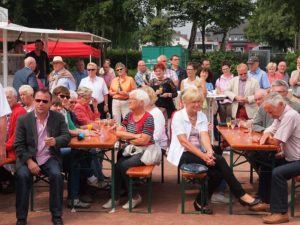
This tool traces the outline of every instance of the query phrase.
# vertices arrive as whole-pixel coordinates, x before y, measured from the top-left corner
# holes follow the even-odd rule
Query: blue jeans
[[[40,166],[42,173],[49,177],[50,189],[50,193],[49,204],[51,213],[53,217],[62,217],[63,188],[63,182],[62,169],[60,164],[56,158],[50,157],[46,163]],[[29,170],[26,164],[23,164],[16,172],[16,215],[17,219],[27,219],[29,204],[29,198],[32,187],[33,176]]]
[[[271,208],[271,212],[276,213],[286,213],[288,210],[288,185],[287,181],[292,178],[296,176],[300,175],[300,160],[297,161],[289,162],[286,161],[284,165],[279,166],[274,169],[272,173],[271,199],[270,204]]]

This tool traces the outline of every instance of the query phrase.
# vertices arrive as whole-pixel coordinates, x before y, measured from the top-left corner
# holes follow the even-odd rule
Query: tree
[[[273,47],[277,48],[284,51],[287,51],[287,48],[293,46],[294,35],[299,27],[299,15],[297,15],[298,19],[297,21],[296,16],[297,12],[291,13],[287,13],[291,11],[296,11],[289,6],[292,1],[277,1],[279,0],[268,1],[259,0],[257,3],[257,7],[252,16],[249,20],[249,25],[246,29],[246,34],[248,39],[258,42],[262,43],[266,43]],[[299,6],[299,3],[294,3]]]
[[[250,14],[254,9],[254,5],[251,0],[232,0],[228,1],[216,0],[212,0],[211,14],[213,23],[213,26],[209,29],[216,34],[222,34],[222,38],[220,50],[225,51],[225,41],[228,33],[230,29],[236,27],[245,21],[245,20]]]

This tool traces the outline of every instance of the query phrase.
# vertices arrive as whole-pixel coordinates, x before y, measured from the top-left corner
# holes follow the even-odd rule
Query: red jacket
[[[18,117],[27,113],[25,109],[18,103],[17,104],[13,106],[11,115],[10,116],[10,120],[8,132],[8,138],[6,144],[7,158],[16,158],[15,152],[13,148],[13,146],[15,138],[16,129],[17,121]]]
[[[85,106],[79,103],[76,103],[76,104],[73,111],[75,114],[78,121],[79,125],[86,125],[90,123],[95,121],[96,118],[100,118],[100,114],[99,112],[97,113],[92,112],[92,111],[89,105],[87,105]]]

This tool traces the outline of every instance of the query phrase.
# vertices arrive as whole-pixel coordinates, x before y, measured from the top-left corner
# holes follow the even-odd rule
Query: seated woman
[[[166,150],[167,150],[168,144],[168,138],[166,134],[165,124],[165,120],[163,114],[155,104],[157,98],[156,94],[152,88],[148,86],[145,86],[140,89],[147,93],[150,99],[150,104],[146,107],[146,111],[150,113],[153,116],[154,120],[154,132],[153,137],[156,144],[160,146],[161,149]]]
[[[255,199],[245,192],[241,185],[235,177],[232,171],[222,156],[215,154],[210,143],[210,140],[208,132],[208,124],[206,116],[200,111],[204,100],[203,96],[197,89],[191,88],[185,91],[182,97],[184,108],[176,112],[175,113],[171,124],[172,132],[172,139],[167,159],[175,166],[180,166],[185,163],[197,163],[206,165],[208,168],[208,196],[210,200],[213,193],[220,184],[221,180],[224,179],[228,184],[232,192],[242,205],[247,206],[253,206],[258,204],[262,201]],[[197,211],[201,210],[201,194],[199,193],[194,202],[194,206]],[[206,207],[205,205],[204,212],[208,214],[212,214],[212,210]]]
[[[149,103],[150,101],[147,93],[142,90],[138,89],[130,92],[129,97],[129,107],[131,111],[127,114],[125,118],[122,122],[123,127],[117,128],[116,133],[117,137],[121,139],[125,140],[131,144],[137,146],[141,148],[150,146],[154,144],[153,136],[154,128],[154,122],[153,118],[150,113],[146,112],[145,108]],[[119,153],[118,160],[115,166],[115,192],[116,200],[115,204],[118,205],[119,203],[120,193],[122,189],[128,190],[128,177],[126,172],[130,167],[141,166],[145,165],[142,158],[143,156],[143,150],[136,154],[130,154],[128,155],[126,151],[120,151]],[[136,207],[143,200],[139,194],[134,194],[132,201],[132,208]],[[112,207],[112,201],[111,199],[102,206],[107,209]],[[124,210],[129,208],[129,204],[128,202],[123,206]],[[159,153],[161,158],[161,152],[159,148]]]
[[[33,96],[34,92],[33,88],[29,85],[22,85],[18,90],[21,102],[24,108],[27,112],[29,112],[33,111],[34,107],[34,100]]]

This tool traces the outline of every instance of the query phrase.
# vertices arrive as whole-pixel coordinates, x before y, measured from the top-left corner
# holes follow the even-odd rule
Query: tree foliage
[[[298,13],[300,5],[299,1],[289,0],[282,1],[276,0],[271,1],[257,0],[257,7],[249,21],[249,25],[246,30],[246,34],[249,39],[258,42],[262,43],[266,43],[273,47],[277,48],[281,50],[286,51],[288,47],[293,46],[294,36],[296,32],[299,27],[299,11]],[[298,10],[294,8],[298,5]],[[292,8],[292,4],[294,4]]]

